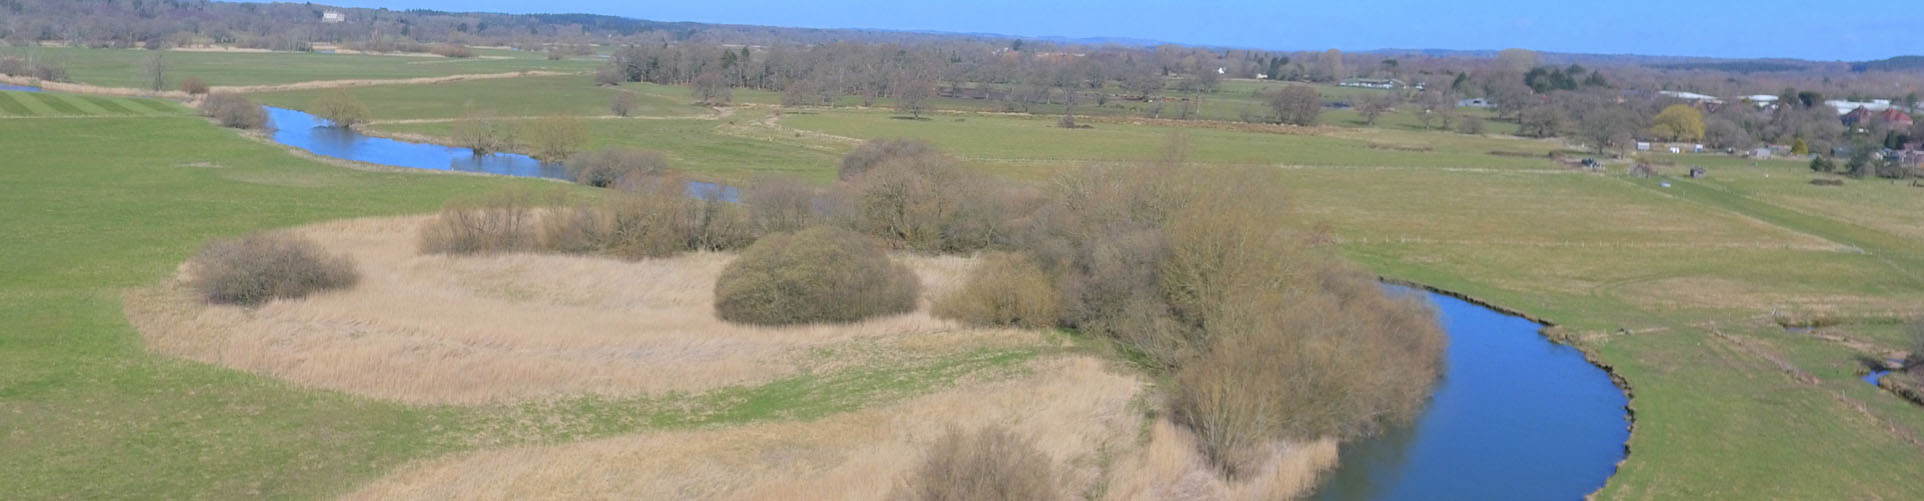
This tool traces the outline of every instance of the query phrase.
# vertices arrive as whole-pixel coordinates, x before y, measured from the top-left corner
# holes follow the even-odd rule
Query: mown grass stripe
[[[56,95],[49,93],[35,93],[33,96],[47,106],[59,114],[74,115],[78,115],[83,114],[82,110],[72,103]]]
[[[30,116],[35,114],[22,103],[15,99],[16,92],[0,92],[0,111],[4,111],[7,115],[22,116]]]
[[[95,96],[87,96],[82,98],[108,113],[115,114],[139,114],[139,113],[126,107],[118,100]]]
[[[171,114],[180,112],[179,107],[171,103],[150,99],[127,99],[126,101],[134,103],[155,112]]]

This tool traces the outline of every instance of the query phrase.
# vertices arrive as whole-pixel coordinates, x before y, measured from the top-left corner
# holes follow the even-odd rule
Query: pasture
[[[8,91],[0,90],[0,117],[139,117],[178,116],[188,112],[187,108],[175,102],[155,99],[75,95],[39,92]]]
[[[448,59],[436,56],[336,54],[309,52],[207,52],[169,51],[164,56],[170,89],[182,79],[193,75],[214,86],[284,84],[313,81],[365,79],[399,79],[456,75],[537,71],[579,72],[593,69],[598,63],[591,60],[546,61],[541,59],[487,58]],[[139,71],[149,51],[134,49],[94,49],[55,47],[0,47],[0,56],[16,56],[48,59],[64,63],[72,80],[79,83],[111,87],[141,87],[143,80]]]
[[[1060,129],[1054,117],[1002,113],[988,102],[939,100],[940,112],[912,121],[884,108],[777,108],[774,94],[737,89],[736,106],[720,111],[691,105],[685,87],[625,84],[643,96],[641,118],[586,120],[592,148],[617,146],[661,150],[676,168],[725,181],[778,172],[831,183],[839,156],[867,138],[924,138],[981,170],[1046,186],[1053,175],[1084,164],[1132,162],[1152,157],[1170,133],[1183,133],[1195,163],[1270,165],[1281,171],[1299,218],[1286,224],[1325,231],[1340,253],[1383,276],[1455,291],[1558,323],[1548,335],[1585,350],[1631,385],[1636,421],[1628,459],[1601,492],[1602,499],[1924,497],[1924,411],[1857,380],[1855,357],[1899,349],[1894,323],[1924,306],[1924,189],[1872,179],[1820,188],[1800,161],[1754,161],[1714,155],[1659,155],[1665,176],[1636,179],[1617,164],[1600,173],[1563,168],[1548,158],[1566,144],[1499,136],[1415,130],[1408,116],[1386,115],[1380,128],[1355,127],[1352,114],[1324,113],[1326,126],[1311,128],[1147,120],[1136,110],[1093,113],[1088,129]],[[797,446],[818,455],[881,442],[880,459],[905,439],[861,431],[889,423],[888,412],[945,412],[992,386],[1044,374],[1082,376],[1124,400],[1132,388],[1076,364],[1113,354],[1069,334],[903,358],[871,357],[849,366],[692,381],[673,397],[614,392],[535,403],[486,403],[382,389],[378,381],[330,385],[258,368],[231,369],[149,348],[124,314],[129,294],[165,284],[181,261],[208,239],[342,219],[427,213],[449,200],[509,185],[552,186],[536,181],[426,173],[362,172],[307,160],[188,116],[186,107],[153,100],[0,92],[0,148],[18,168],[0,169],[0,211],[21,216],[0,220],[0,263],[0,428],[33,431],[2,436],[0,489],[27,497],[327,497],[347,493],[461,496],[475,486],[448,482],[509,471],[494,486],[540,493],[634,459],[620,452],[644,445],[705,452],[751,433],[786,433],[817,418],[829,432]],[[582,75],[354,88],[377,117],[370,133],[446,137],[452,119],[479,108],[504,116],[603,115],[612,92]],[[583,71],[591,62],[520,59],[441,60],[394,56],[175,53],[173,75],[198,75],[216,85],[428,76],[537,68]],[[81,82],[129,86],[139,51],[35,49],[66,58]],[[1266,82],[1229,81],[1210,114],[1232,114]],[[1844,321],[1813,333],[1785,332],[1775,317],[1825,314]],[[648,476],[619,482],[600,492],[657,493],[679,484]],[[264,104],[301,108],[312,96],[305,91],[255,95]],[[1079,401],[1074,419],[1116,416],[1111,402]],[[531,460],[574,465],[571,473],[511,467]],[[528,283],[488,283],[496,295],[530,294]],[[821,351],[875,355],[880,345],[858,344]],[[1086,454],[1088,443],[1064,439],[1052,449]],[[737,452],[726,463],[754,471],[755,457]],[[1711,169],[1705,180],[1681,175],[1690,164]],[[996,409],[969,419],[1003,419]]]

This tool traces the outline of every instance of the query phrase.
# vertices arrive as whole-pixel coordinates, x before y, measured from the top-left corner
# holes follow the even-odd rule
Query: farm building
[[[1464,108],[1491,108],[1495,105],[1485,98],[1472,98],[1470,99],[1464,99],[1457,102],[1457,107]]]
[[[339,11],[327,11],[322,14],[322,23],[341,23],[345,21],[345,14]]]
[[[1349,87],[1384,89],[1392,89],[1404,87],[1405,83],[1400,80],[1394,79],[1360,78],[1349,78],[1341,81],[1338,86]]]

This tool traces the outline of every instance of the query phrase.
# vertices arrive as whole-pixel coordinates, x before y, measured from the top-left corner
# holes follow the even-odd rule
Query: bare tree
[[[710,105],[721,105],[729,103],[732,99],[732,91],[727,82],[724,74],[718,70],[712,70],[700,74],[692,81],[693,95],[700,103]]]
[[[166,64],[164,51],[152,51],[143,59],[140,69],[141,82],[150,90],[159,91],[166,89]]]
[[[896,84],[895,88],[896,109],[900,112],[909,113],[913,118],[920,119],[922,114],[929,108],[929,102],[936,94],[935,81],[919,72],[905,72],[901,81]]]
[[[1322,106],[1322,99],[1315,89],[1306,85],[1292,84],[1268,94],[1266,99],[1278,123],[1306,126],[1316,125]]]
[[[1375,126],[1380,116],[1393,108],[1394,102],[1391,96],[1387,94],[1381,94],[1364,98],[1358,105],[1358,110],[1364,118],[1367,125]]]

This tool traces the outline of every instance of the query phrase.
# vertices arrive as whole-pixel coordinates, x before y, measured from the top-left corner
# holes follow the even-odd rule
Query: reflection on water
[[[274,129],[273,140],[279,143],[304,149],[318,155],[383,165],[424,169],[461,171],[525,177],[569,179],[562,165],[545,163],[525,155],[502,153],[476,156],[468,149],[433,144],[417,143],[363,135],[350,129],[324,126],[324,121],[310,114],[290,109],[266,107]],[[703,198],[714,197],[724,201],[737,202],[740,198],[739,190],[735,187],[690,180],[688,187],[689,195]]]
[[[1428,294],[1450,336],[1446,371],[1428,408],[1412,424],[1342,447],[1339,466],[1316,494],[1321,499],[1577,499],[1601,486],[1614,471],[1628,437],[1627,399],[1602,370],[1588,363],[1576,349],[1549,342],[1537,333],[1540,325],[1443,295]]]
[[[0,83],[0,91],[10,91],[33,92],[40,92],[43,90],[37,87],[23,86]]]

